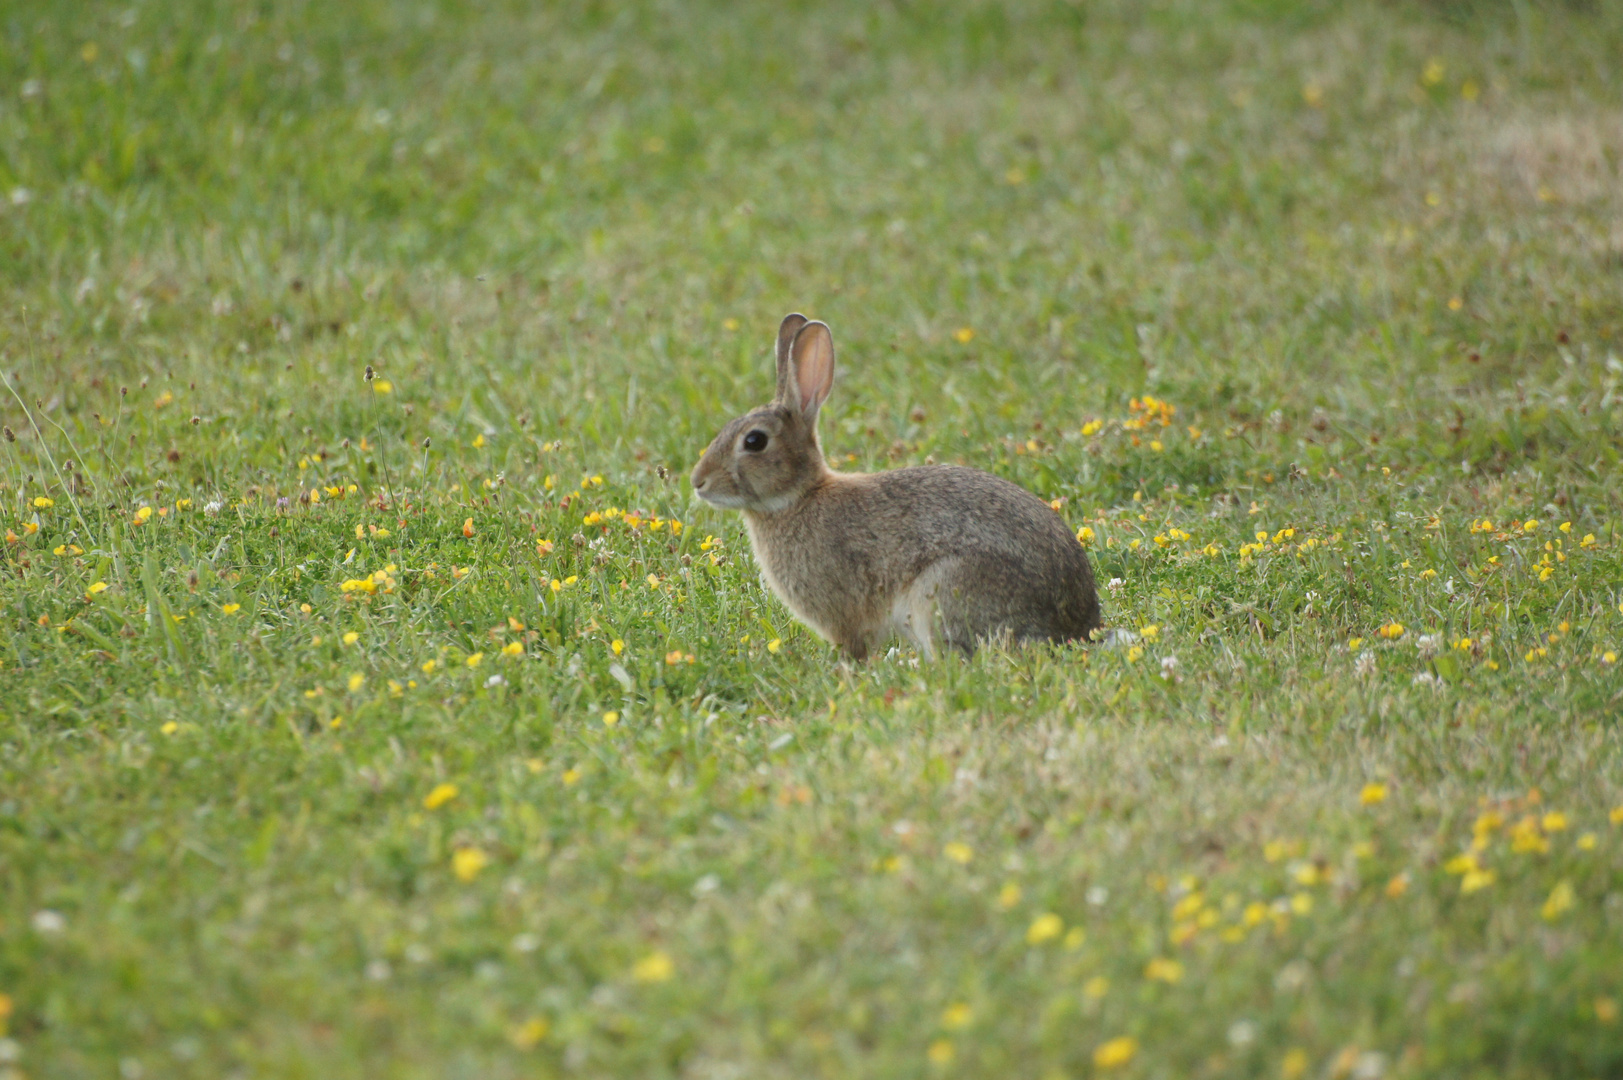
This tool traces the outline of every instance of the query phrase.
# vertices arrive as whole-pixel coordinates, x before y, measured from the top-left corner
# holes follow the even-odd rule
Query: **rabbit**
[[[927,660],[946,647],[970,656],[980,642],[1086,641],[1102,623],[1091,566],[1083,547],[1051,507],[1025,489],[982,471],[954,465],[926,465],[867,474],[834,472],[824,461],[817,434],[817,417],[832,388],[835,362],[832,334],[827,324],[790,313],[780,325],[777,342],[777,393],[772,402],[730,422],[713,440],[690,475],[696,496],[715,507],[741,510],[765,584],[799,620],[859,663],[892,633],[910,640]]]

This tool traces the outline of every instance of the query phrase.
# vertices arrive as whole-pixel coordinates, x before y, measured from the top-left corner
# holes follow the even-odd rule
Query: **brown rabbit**
[[[941,643],[971,654],[980,640],[1085,641],[1100,624],[1100,609],[1090,565],[1082,546],[1048,505],[1021,487],[982,471],[934,464],[870,474],[842,474],[827,468],[816,432],[817,413],[832,389],[835,351],[828,326],[791,313],[780,325],[777,346],[777,395],[771,403],[729,423],[709,446],[690,477],[696,494],[714,506],[742,510],[764,581],[798,619],[860,661],[892,631],[912,640],[927,659]]]

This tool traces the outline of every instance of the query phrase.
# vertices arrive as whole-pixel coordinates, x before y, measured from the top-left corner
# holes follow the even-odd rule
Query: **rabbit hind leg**
[[[891,614],[891,628],[899,635],[914,643],[924,659],[931,660],[944,648],[956,649],[965,656],[972,655],[978,643],[974,604],[966,600],[965,560],[949,557],[932,564],[895,598]]]

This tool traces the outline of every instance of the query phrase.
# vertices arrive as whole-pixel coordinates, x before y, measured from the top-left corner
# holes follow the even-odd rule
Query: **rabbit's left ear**
[[[778,333],[776,347],[777,394],[779,401],[787,401],[788,384],[791,378],[789,363],[791,346],[797,333],[807,324],[808,320],[803,314],[791,313],[782,320]]]
[[[819,409],[829,396],[834,376],[834,350],[830,328],[819,320],[805,324],[795,335],[790,347],[788,364],[790,377],[783,400],[786,404],[800,412],[810,423],[814,423]]]

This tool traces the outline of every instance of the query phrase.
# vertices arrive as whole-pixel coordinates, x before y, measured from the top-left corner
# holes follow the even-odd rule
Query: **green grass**
[[[0,1077],[748,1076],[1597,1077],[1623,1068],[1623,773],[1618,731],[1623,641],[1623,20],[1616,5],[1100,2],[837,5],[78,3],[24,0],[0,11],[0,364],[5,372],[0,612]],[[843,666],[759,585],[739,518],[696,505],[684,476],[717,426],[770,394],[772,330],[789,309],[833,325],[841,364],[822,435],[846,468],[962,460],[1052,498],[1089,541],[1117,645]],[[1176,408],[1139,426],[1146,394]]]

